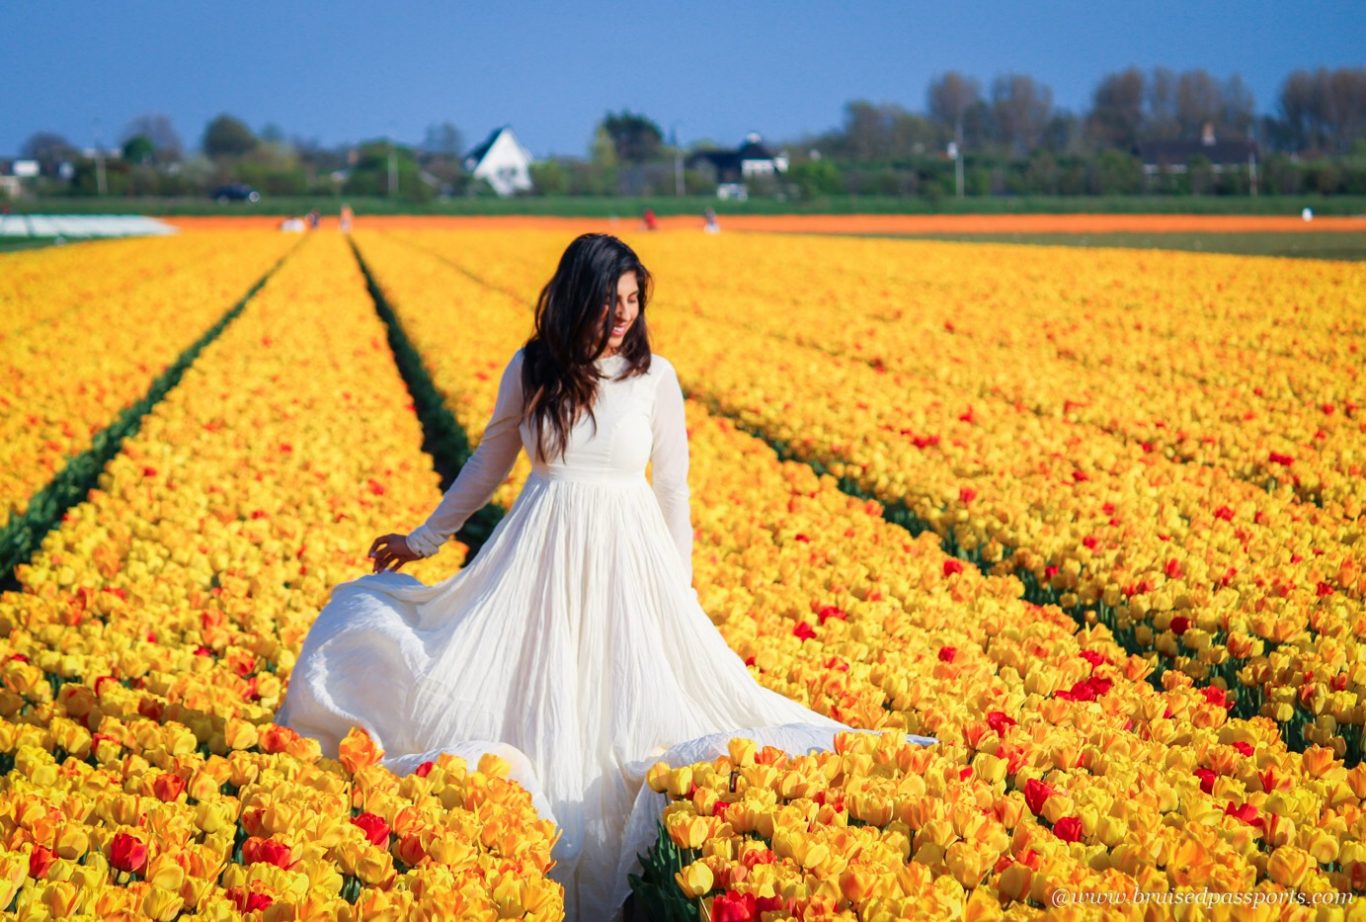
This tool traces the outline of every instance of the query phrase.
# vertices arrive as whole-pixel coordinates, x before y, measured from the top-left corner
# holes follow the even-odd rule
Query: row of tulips
[[[9,322],[0,333],[0,343],[36,324],[47,322],[69,311],[79,310],[179,273],[193,273],[199,268],[196,263],[214,250],[209,240],[189,240],[184,234],[166,237],[132,237],[85,241],[83,246],[55,246],[0,255],[0,310]]]
[[[735,323],[913,376],[927,376],[957,392],[1021,405],[1047,419],[1080,421],[1181,461],[1215,465],[1256,484],[1284,488],[1357,519],[1366,503],[1363,446],[1366,442],[1366,389],[1360,370],[1366,353],[1366,271],[1355,264],[1126,251],[1094,252],[1020,247],[989,248],[992,274],[971,273],[967,263],[983,251],[940,244],[918,244],[915,259],[896,258],[905,243],[795,240],[775,249],[770,238],[751,236],[724,243],[675,236],[650,242],[651,257],[665,272],[686,266],[690,301],[701,316],[716,322]],[[736,318],[729,302],[739,297],[768,307]]]
[[[1129,652],[1143,654],[1161,671],[1174,669],[1231,696],[1238,714],[1273,716],[1296,746],[1319,743],[1360,759],[1366,677],[1358,634],[1366,588],[1366,546],[1358,523],[1335,510],[1304,504],[1287,492],[1268,492],[1210,466],[1177,463],[1082,423],[1054,422],[998,400],[971,398],[936,382],[790,342],[776,349],[774,337],[736,323],[707,322],[692,309],[687,265],[652,258],[649,238],[638,242],[660,279],[657,322],[687,391],[798,457],[836,474],[851,491],[888,503],[894,517],[916,530],[931,529],[953,550],[996,572],[1020,574],[1033,601],[1055,600],[1081,618],[1106,623]],[[492,290],[529,298],[540,281],[530,256],[548,243],[513,248],[492,236],[449,233],[406,243],[442,254],[490,282]],[[748,303],[738,314],[764,313],[764,303]],[[720,290],[715,303],[730,304]]]
[[[155,379],[285,254],[290,243],[277,234],[250,232],[209,237],[88,244],[63,250],[26,252],[0,257],[0,300],[8,331],[0,340],[0,527],[0,531],[27,511],[29,499],[55,476],[72,457],[90,449],[93,439],[113,423],[120,412],[144,396]]]
[[[182,914],[227,919],[562,918],[563,890],[547,876],[555,830],[536,814],[527,791],[508,778],[508,765],[490,756],[474,767],[448,755],[400,780],[385,768],[370,738],[355,730],[334,754],[272,722],[303,635],[335,583],[366,572],[369,541],[399,518],[420,517],[438,500],[437,476],[420,448],[423,437],[353,255],[339,237],[315,237],[303,243],[126,441],[87,501],[73,508],[31,562],[15,571],[22,588],[0,597],[0,908],[32,920],[69,916],[173,919]],[[440,565],[422,561],[413,572],[431,581]]]
[[[1239,478],[1333,507],[1355,520],[1366,502],[1362,449],[1366,418],[1360,366],[1366,349],[1366,329],[1356,319],[1366,302],[1366,273],[1352,263],[1319,263],[1171,253],[1107,252],[988,246],[993,274],[968,271],[983,250],[948,244],[794,238],[778,242],[756,234],[724,239],[664,234],[641,242],[660,271],[687,281],[683,303],[713,322],[746,327],[907,375],[918,385],[1007,403],[1054,421],[1079,421],[1176,460],[1219,466]],[[539,234],[519,259],[480,264],[481,275],[512,271],[511,283],[562,245],[561,235]],[[734,311],[735,299],[766,305],[763,311]],[[915,259],[897,258],[913,245]]]
[[[1103,627],[1082,629],[1055,607],[1023,603],[1017,580],[963,567],[928,536],[913,539],[883,519],[879,505],[854,499],[806,465],[779,461],[768,446],[689,400],[696,577],[704,607],[763,684],[859,727],[934,734],[944,742],[927,750],[901,745],[898,733],[842,740],[839,752],[793,757],[733,744],[730,758],[673,770],[657,765],[649,783],[673,798],[660,817],[685,865],[669,885],[705,906],[712,919],[899,918],[994,908],[1034,916],[1055,889],[1350,889],[1366,872],[1361,856],[1366,768],[1347,769],[1327,748],[1288,752],[1269,721],[1231,719],[1225,699],[1172,672],[1160,692],[1145,681],[1149,665],[1122,652]],[[461,395],[454,411],[474,439],[493,405],[498,367],[527,336],[530,314],[521,299],[481,287],[446,262],[384,234],[355,235],[368,266],[445,393]],[[654,318],[670,358],[678,351],[668,308]],[[490,355],[490,367],[464,358]]]

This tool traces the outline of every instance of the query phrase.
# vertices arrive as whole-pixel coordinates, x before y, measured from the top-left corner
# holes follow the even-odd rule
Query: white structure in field
[[[518,141],[508,125],[497,129],[480,145],[471,150],[464,159],[464,166],[474,177],[485,179],[498,195],[506,197],[532,188],[529,168],[534,158]]]
[[[111,237],[145,235],[162,235],[176,233],[175,227],[146,216],[122,215],[0,214],[0,237],[51,237],[59,239],[97,237]]]

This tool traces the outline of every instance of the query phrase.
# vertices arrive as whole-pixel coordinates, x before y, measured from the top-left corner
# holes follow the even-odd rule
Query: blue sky
[[[1081,111],[1102,74],[1130,66],[1204,67],[1221,78],[1238,71],[1255,94],[1259,112],[1273,110],[1281,79],[1297,67],[1366,65],[1366,4],[1355,2],[1296,2],[1176,0],[991,2],[698,0],[694,2],[400,2],[252,0],[216,4],[154,0],[103,3],[62,0],[6,3],[0,49],[6,88],[0,103],[0,154],[14,154],[33,131],[56,130],[80,146],[116,140],[131,118],[150,111],[168,114],[188,147],[197,146],[206,122],[220,112],[232,112],[258,131],[268,122],[327,144],[386,135],[416,143],[429,124],[450,119],[471,146],[498,125],[509,123],[533,154],[584,154],[594,125],[608,109],[642,111],[686,144],[705,138],[733,145],[750,129],[779,140],[838,126],[847,100],[865,98],[923,111],[927,83],[935,75],[954,68],[978,77],[985,89],[995,74],[1022,71],[1052,87],[1055,105]]]

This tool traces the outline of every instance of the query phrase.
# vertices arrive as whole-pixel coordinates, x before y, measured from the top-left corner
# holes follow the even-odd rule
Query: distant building
[[[1244,140],[1216,140],[1213,123],[1205,123],[1200,140],[1177,140],[1142,142],[1138,146],[1138,154],[1142,162],[1145,175],[1149,177],[1162,173],[1186,173],[1190,160],[1201,156],[1210,162],[1212,172],[1219,173],[1228,168],[1249,168],[1255,176],[1257,149],[1255,142]]]
[[[747,183],[752,177],[785,173],[788,167],[788,160],[785,154],[774,155],[764,144],[759,133],[751,132],[746,137],[741,146],[734,150],[704,150],[692,154],[687,161],[689,168],[699,169],[711,175],[716,183],[718,198],[744,200],[748,192]]]
[[[517,140],[509,126],[503,126],[493,131],[487,139],[468,153],[463,162],[465,169],[475,177],[486,180],[498,195],[506,197],[532,188],[529,168],[533,161],[532,155]]]
[[[19,198],[27,191],[23,180],[32,179],[40,175],[40,166],[38,160],[0,158],[0,198],[11,199]]]

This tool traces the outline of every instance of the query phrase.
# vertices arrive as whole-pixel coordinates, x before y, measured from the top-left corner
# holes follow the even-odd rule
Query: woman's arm
[[[509,474],[522,447],[519,426],[523,402],[521,379],[522,352],[519,348],[503,371],[493,412],[476,449],[426,521],[407,535],[407,547],[425,557],[433,556],[473,514],[487,504],[495,491]]]
[[[690,492],[688,482],[689,454],[683,396],[676,372],[671,363],[657,355],[653,358],[661,367],[652,421],[653,439],[651,455],[652,487],[667,526],[676,546],[690,585],[692,578],[692,554],[693,532],[690,515]]]

